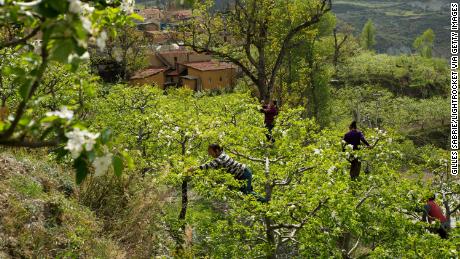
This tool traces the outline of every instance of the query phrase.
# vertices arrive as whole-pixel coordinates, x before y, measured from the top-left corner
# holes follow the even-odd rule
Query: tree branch
[[[11,47],[21,44],[23,44],[27,43],[27,41],[36,35],[40,31],[41,27],[41,25],[40,25],[36,27],[28,34],[28,35],[23,38],[18,39],[7,42],[0,45],[0,49]]]
[[[308,167],[303,167],[298,169],[294,172],[289,174],[287,178],[285,180],[281,181],[274,180],[272,184],[272,186],[284,186],[289,185],[292,181],[292,176],[295,174],[299,174],[312,169],[316,167],[315,166],[312,166]]]
[[[290,44],[290,42],[294,37],[296,35],[303,30],[314,24],[318,23],[323,15],[331,10],[332,5],[330,0],[322,0],[322,3],[318,13],[316,14],[310,19],[299,25],[291,30],[286,36],[283,41],[281,49],[276,59],[276,61],[271,73],[268,90],[272,91],[271,90],[274,84],[276,75],[282,63],[282,61]]]
[[[237,151],[229,150],[228,151],[228,152],[233,154],[244,158],[254,162],[264,163],[266,162],[265,159],[257,158],[256,158],[242,154]]]
[[[369,190],[367,191],[365,195],[358,203],[355,208],[358,209],[368,198],[372,196],[371,193],[371,192],[375,187],[376,186],[371,186]]]
[[[460,204],[458,204],[455,208],[450,211],[449,215],[451,215],[455,213],[456,211],[460,209]]]
[[[48,64],[48,50],[46,44],[43,43],[41,50],[42,62],[37,70],[37,75],[31,87],[27,96],[22,100],[17,108],[14,119],[11,125],[4,133],[0,134],[0,140],[6,140],[11,137],[15,130],[26,108],[27,104],[29,100],[34,94],[38,87],[40,86],[41,80]]]
[[[353,247],[347,252],[347,256],[350,257],[351,255],[358,246],[360,241],[360,237],[358,237],[358,239]]]
[[[58,141],[50,141],[38,142],[18,140],[0,140],[0,145],[12,147],[19,147],[34,148],[53,147],[57,146],[59,144]]]
[[[301,221],[299,225],[293,225],[295,226],[294,228],[288,237],[282,241],[283,243],[294,237],[299,230],[306,224],[309,218],[314,216],[330,198],[328,196],[327,198],[319,203],[315,209],[314,209]]]

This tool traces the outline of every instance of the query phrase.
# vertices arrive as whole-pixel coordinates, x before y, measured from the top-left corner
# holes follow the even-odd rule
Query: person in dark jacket
[[[278,114],[278,109],[277,105],[275,101],[270,101],[267,105],[263,105],[261,110],[260,111],[265,114],[264,115],[264,120],[265,126],[268,130],[270,134],[267,134],[267,139],[273,141],[272,134],[272,130],[274,127],[275,123],[275,118]]]
[[[258,201],[262,202],[266,202],[266,199],[255,193],[252,186],[252,172],[248,166],[242,163],[236,161],[226,154],[221,146],[217,144],[210,144],[208,147],[208,154],[215,159],[207,163],[203,164],[198,167],[193,167],[188,170],[190,172],[200,169],[202,170],[224,168],[228,172],[233,175],[235,179],[245,181],[245,183],[240,189],[240,191],[247,195],[250,194],[254,195]]]
[[[436,231],[442,239],[447,239],[448,235],[447,231],[448,229],[448,222],[446,217],[443,213],[441,208],[440,207],[435,201],[435,195],[431,195],[433,196],[429,197],[427,202],[425,206],[424,207],[422,221],[427,222],[431,224],[434,221],[439,221],[440,223],[440,227],[436,229]]]
[[[351,145],[353,146],[353,150],[360,150],[359,146],[363,143],[368,147],[370,147],[369,143],[366,140],[362,132],[357,129],[357,125],[356,121],[354,121],[350,124],[349,128],[349,132],[345,134],[345,135],[343,139],[345,143],[342,146],[342,150],[345,151],[345,145]],[[351,179],[354,180],[358,178],[360,173],[361,167],[361,163],[358,158],[352,158],[351,162],[350,175]]]

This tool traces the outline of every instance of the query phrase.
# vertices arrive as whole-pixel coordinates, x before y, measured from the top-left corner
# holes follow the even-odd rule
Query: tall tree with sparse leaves
[[[376,34],[376,30],[374,25],[371,19],[369,19],[363,28],[361,35],[360,34],[361,47],[368,50],[372,50],[376,44],[376,38],[375,40]]]
[[[420,56],[428,58],[432,58],[433,54],[434,42],[435,38],[435,34],[432,29],[428,29],[420,36],[416,38],[413,44],[413,46],[416,51]]]

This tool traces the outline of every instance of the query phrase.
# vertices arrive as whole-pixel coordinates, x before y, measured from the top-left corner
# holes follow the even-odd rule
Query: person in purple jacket
[[[345,145],[351,145],[353,146],[353,150],[359,150],[359,147],[362,141],[367,147],[371,147],[367,141],[366,140],[362,132],[357,129],[357,125],[356,121],[354,121],[350,124],[349,129],[350,129],[348,133],[346,133],[343,139],[345,142],[342,146],[342,150],[345,151]],[[352,180],[354,180],[358,178],[360,173],[361,165],[361,163],[358,158],[354,158],[351,161],[350,176]]]

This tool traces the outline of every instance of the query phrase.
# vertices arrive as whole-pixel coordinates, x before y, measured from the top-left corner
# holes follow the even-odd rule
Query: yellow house
[[[222,88],[228,88],[233,87],[236,74],[236,67],[229,63],[214,61],[207,61],[205,62],[196,62],[183,64],[187,69],[187,75],[181,77],[183,85],[193,90],[198,91],[215,89]]]
[[[130,78],[130,84],[133,85],[156,85],[160,87],[162,89],[164,89],[165,78],[165,74],[166,68],[150,68],[138,72]]]

